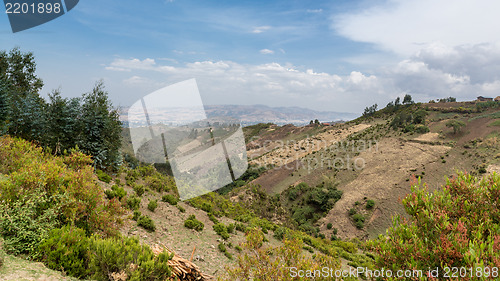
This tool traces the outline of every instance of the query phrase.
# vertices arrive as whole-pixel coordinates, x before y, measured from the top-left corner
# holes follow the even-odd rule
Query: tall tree
[[[36,65],[34,57],[31,52],[23,53],[16,47],[8,53],[5,51],[0,51],[0,80],[6,82],[7,90],[12,93],[15,93],[24,97],[31,93],[32,94],[37,93],[43,86],[42,80],[36,76]]]
[[[74,98],[70,99],[61,97],[60,93],[58,90],[49,95],[49,102],[45,111],[47,123],[47,136],[45,140],[46,144],[55,154],[59,154],[64,151],[75,147],[79,138],[81,137],[81,130],[80,126],[81,116],[81,98]]]
[[[119,119],[119,115],[118,110],[113,107],[104,88],[103,81],[96,84],[92,92],[88,93],[83,96],[83,103],[81,107],[81,137],[78,142],[78,145],[82,151],[93,156],[95,167],[102,169],[109,167],[115,167],[121,163],[121,156],[119,152],[121,145],[121,127],[122,123]]]

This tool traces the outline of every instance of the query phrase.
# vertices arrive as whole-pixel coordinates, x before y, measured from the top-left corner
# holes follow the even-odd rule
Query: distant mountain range
[[[300,125],[308,124],[312,120],[318,119],[321,122],[334,122],[351,120],[358,117],[359,114],[354,113],[323,111],[319,111],[298,107],[271,107],[263,105],[206,105],[204,107],[207,118],[228,117],[239,120],[243,126],[253,125],[259,123],[273,123],[279,125],[289,124]],[[148,113],[152,123],[174,124],[179,125],[186,124],[198,121],[200,114],[204,116],[202,108],[165,108],[157,107],[148,109]],[[133,109],[131,116],[127,115],[132,108],[125,107],[120,108],[121,116],[121,120],[125,122],[125,126],[131,124],[134,126],[142,126],[146,125],[146,121],[142,107]]]
[[[271,107],[263,105],[206,105],[205,109],[208,117],[226,116],[239,119],[243,125],[250,125],[260,123],[274,123],[279,125],[288,124],[301,125],[308,124],[312,120],[318,119],[321,122],[326,122],[347,121],[359,117],[360,114],[343,112],[323,111],[317,111],[305,108],[297,107]]]

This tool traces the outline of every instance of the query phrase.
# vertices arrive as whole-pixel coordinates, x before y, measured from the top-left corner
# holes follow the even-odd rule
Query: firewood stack
[[[175,253],[172,259],[168,261],[168,265],[172,268],[173,276],[169,279],[172,280],[203,281],[214,280],[214,277],[201,272],[197,265],[186,259],[178,255],[173,251],[169,249],[164,245],[160,245],[156,244],[151,248],[156,255],[160,253],[164,250],[166,250],[171,253]]]

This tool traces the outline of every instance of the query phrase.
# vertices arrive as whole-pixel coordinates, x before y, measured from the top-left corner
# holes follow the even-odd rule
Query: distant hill
[[[361,116],[355,113],[326,111],[317,111],[305,108],[297,107],[271,107],[263,105],[206,105],[204,107],[208,118],[221,117],[230,117],[241,121],[242,125],[245,126],[261,123],[273,123],[278,125],[293,124],[297,126],[309,124],[310,121],[317,119],[321,122],[329,122],[348,121]],[[198,121],[199,112],[200,108],[160,108],[148,109],[150,117],[153,122],[160,120],[165,124],[184,124]],[[128,124],[129,120],[134,126],[139,125],[141,126],[146,125],[143,119],[143,113],[142,108],[137,109],[137,118],[128,120],[129,107],[120,107],[121,116],[121,120]]]
[[[323,111],[319,111],[298,107],[271,107],[263,105],[207,105],[205,107],[208,117],[226,116],[240,119],[243,125],[250,125],[260,123],[274,123],[279,125],[288,124],[301,125],[308,124],[312,120],[317,119],[322,122],[343,121],[351,120],[359,116],[360,114],[343,112]]]

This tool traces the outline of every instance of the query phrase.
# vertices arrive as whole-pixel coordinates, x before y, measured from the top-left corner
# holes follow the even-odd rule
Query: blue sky
[[[6,14],[0,17],[0,49],[8,50],[16,46],[35,54],[38,64],[38,74],[44,81],[43,95],[59,87],[64,96],[73,97],[89,91],[97,80],[103,79],[115,105],[130,105],[138,98],[162,87],[191,78],[196,78],[205,104],[265,104],[271,106],[300,106],[318,110],[357,112],[374,103],[384,106],[396,97],[409,93],[417,100],[421,101],[450,96],[463,100],[473,100],[477,95],[500,96],[500,21],[495,13],[500,9],[498,1],[433,0],[409,1],[393,0],[381,1],[200,1],[175,0],[171,1],[83,0],[69,13],[46,24],[21,32],[12,34]]]

